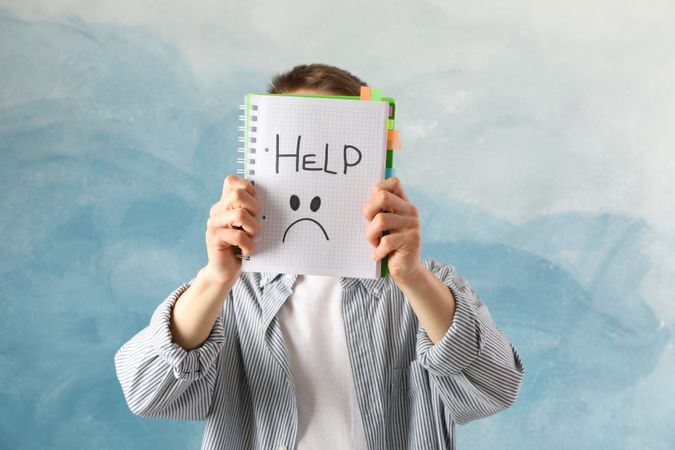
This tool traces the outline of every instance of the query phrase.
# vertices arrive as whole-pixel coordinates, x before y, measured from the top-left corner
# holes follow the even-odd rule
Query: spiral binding
[[[245,113],[239,116],[239,119],[243,124],[237,128],[241,134],[238,138],[239,145],[236,152],[242,155],[237,157],[237,162],[240,166],[236,171],[238,175],[242,175],[244,179],[249,180],[254,183],[255,168],[254,170],[256,149],[255,147],[256,141],[257,126],[250,126],[247,130],[247,124],[254,122],[257,124],[257,115],[251,112],[259,110],[257,105],[251,105],[247,110],[247,105],[240,105],[239,109]],[[240,251],[235,255],[242,260],[250,260],[250,257],[242,256]]]

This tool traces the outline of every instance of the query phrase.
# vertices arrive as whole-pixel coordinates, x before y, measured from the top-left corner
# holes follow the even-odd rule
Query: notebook
[[[395,103],[393,99],[381,97],[378,90],[364,87],[361,97],[284,95],[280,94],[248,94],[244,98],[240,143],[240,173],[255,184],[257,198],[261,206],[257,217],[261,231],[255,238],[255,251],[242,260],[242,270],[247,271],[366,278],[378,278],[387,274],[386,263],[372,261],[373,248],[364,236],[367,223],[361,209],[369,198],[374,184],[392,175],[393,149],[399,146],[398,135],[394,128]]]

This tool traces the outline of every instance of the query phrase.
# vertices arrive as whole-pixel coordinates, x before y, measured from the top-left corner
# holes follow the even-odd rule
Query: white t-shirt
[[[322,448],[344,448],[365,450],[367,446],[348,355],[346,337],[341,307],[341,289],[338,278],[321,276],[305,276],[299,275],[291,294],[277,314],[288,351],[296,393],[298,412],[298,435],[297,450],[304,450]]]

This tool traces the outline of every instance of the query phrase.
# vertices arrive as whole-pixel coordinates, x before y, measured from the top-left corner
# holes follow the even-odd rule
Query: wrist
[[[424,266],[419,259],[414,266],[405,271],[395,270],[390,270],[390,274],[395,283],[401,288],[409,287],[420,283],[426,281],[426,278],[430,273]]]
[[[207,264],[207,265],[201,268],[198,273],[196,278],[203,284],[215,289],[229,289],[234,283],[239,274],[238,273],[233,276],[224,275],[216,270],[211,266]]]

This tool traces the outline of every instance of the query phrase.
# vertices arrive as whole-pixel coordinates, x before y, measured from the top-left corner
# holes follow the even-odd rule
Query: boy
[[[211,208],[206,231],[208,263],[191,281],[179,287],[157,307],[149,325],[121,347],[114,358],[119,379],[130,410],[140,416],[190,420],[207,420],[202,449],[269,449],[282,450],[334,448],[367,449],[454,449],[455,425],[491,415],[511,406],[518,396],[524,371],[519,355],[492,320],[485,304],[452,266],[420,258],[420,234],[418,214],[397,177],[376,184],[362,211],[369,223],[364,236],[374,248],[373,259],[388,257],[390,276],[375,280],[263,273],[243,273],[235,249],[247,255],[255,251],[252,239],[261,228],[255,217],[259,207],[254,186],[239,177],[229,176],[225,180],[221,199]],[[316,95],[358,95],[363,81],[342,69],[314,63],[297,67],[273,79],[268,92]]]

